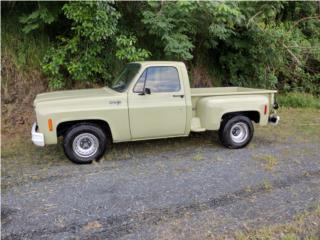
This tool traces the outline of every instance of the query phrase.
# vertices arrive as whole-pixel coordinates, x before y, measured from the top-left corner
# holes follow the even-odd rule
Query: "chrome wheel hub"
[[[90,133],[82,133],[75,137],[74,141],[73,142],[73,150],[78,156],[87,158],[92,156],[97,152],[99,147],[99,143],[98,138],[94,135]]]
[[[247,139],[249,135],[249,131],[248,127],[245,123],[241,122],[238,122],[233,125],[230,132],[230,136],[233,142],[238,143],[243,143]]]

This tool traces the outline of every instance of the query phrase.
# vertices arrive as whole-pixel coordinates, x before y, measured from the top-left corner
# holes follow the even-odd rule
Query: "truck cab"
[[[132,82],[127,90],[128,100],[128,110],[130,129],[131,139],[136,140],[150,138],[181,136],[188,135],[190,130],[189,124],[191,117],[192,106],[191,101],[189,81],[184,64],[175,62],[151,63],[141,65],[141,70],[137,76],[137,80]]]

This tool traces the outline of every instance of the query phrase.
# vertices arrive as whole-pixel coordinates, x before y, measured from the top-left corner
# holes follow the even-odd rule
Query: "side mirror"
[[[150,96],[151,93],[151,89],[149,88],[145,88],[144,91],[145,94],[149,94]]]
[[[139,95],[144,95],[149,94],[150,96],[151,92],[150,88],[145,88],[144,91],[139,93]]]

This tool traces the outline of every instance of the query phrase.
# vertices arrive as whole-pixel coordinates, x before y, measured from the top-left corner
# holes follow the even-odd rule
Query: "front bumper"
[[[278,124],[280,120],[280,116],[276,115],[271,115],[268,120],[268,122],[272,125],[277,125]]]
[[[32,130],[31,129],[32,142],[37,146],[45,146],[44,138],[44,134],[37,132],[38,127],[36,123],[33,123]]]

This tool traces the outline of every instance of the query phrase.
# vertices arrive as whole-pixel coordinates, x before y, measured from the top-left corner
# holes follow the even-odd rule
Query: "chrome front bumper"
[[[44,138],[44,134],[37,132],[37,128],[38,128],[36,123],[33,123],[32,130],[31,129],[32,142],[37,146],[45,146]]]

